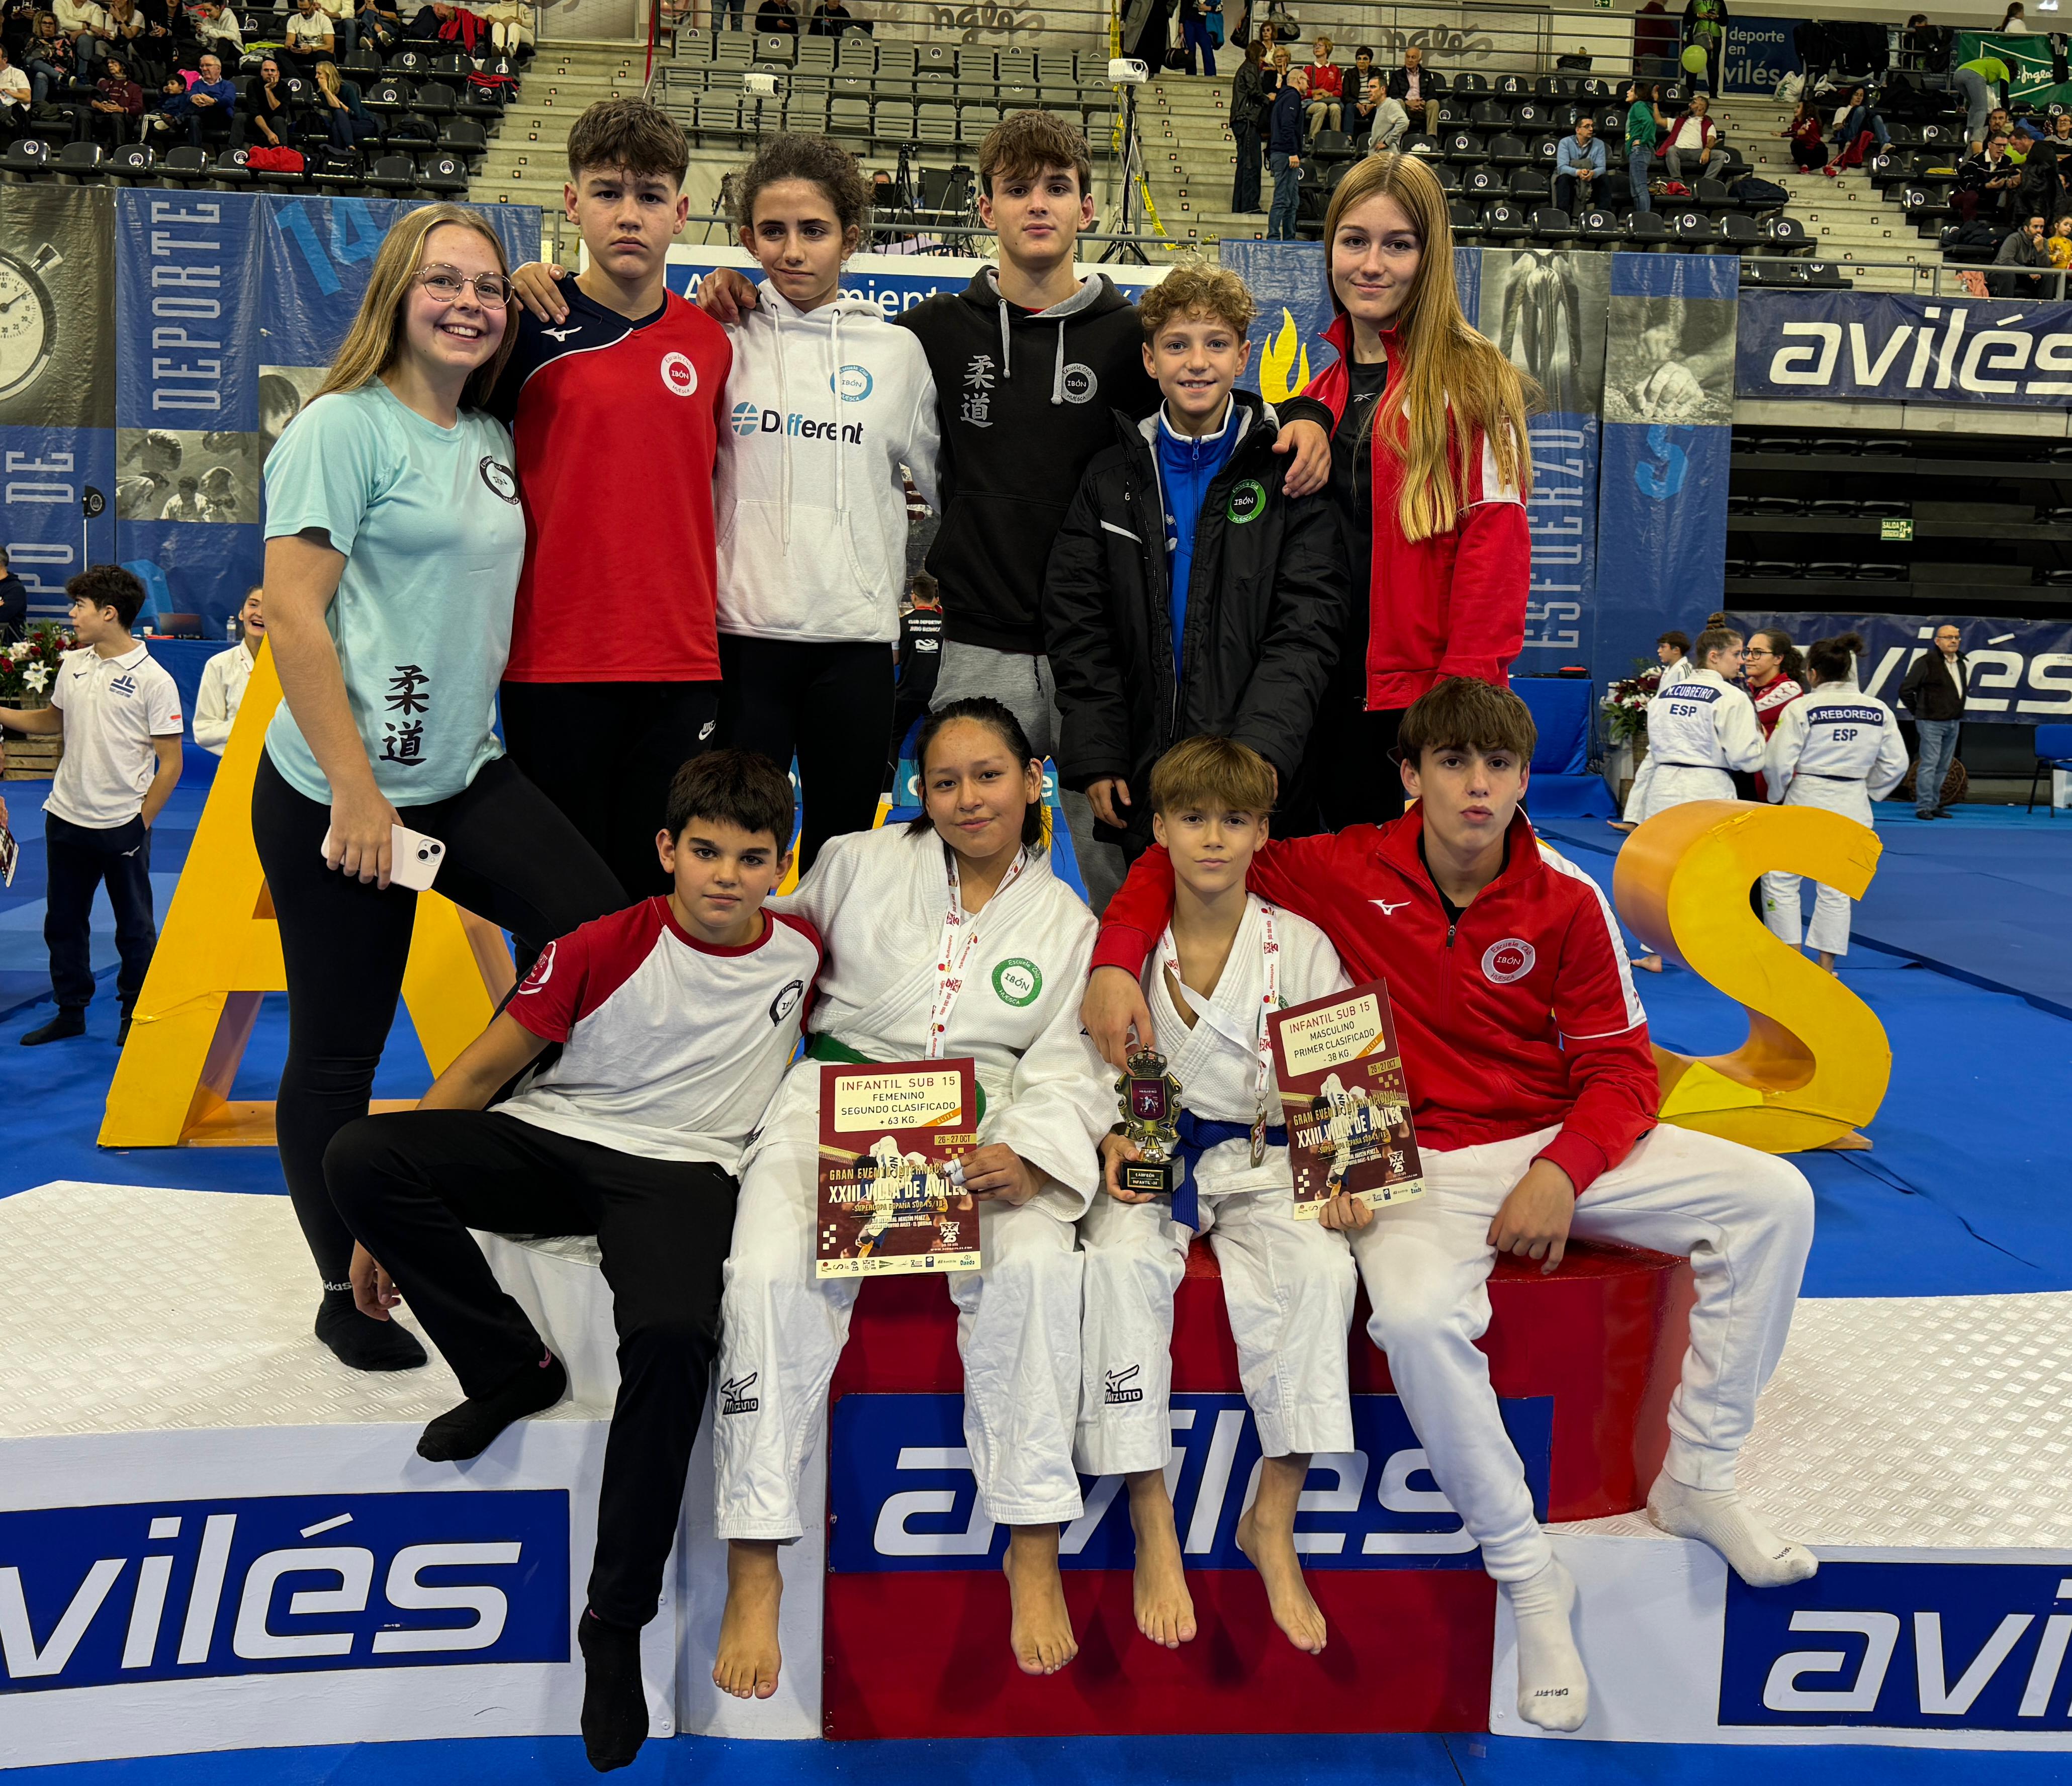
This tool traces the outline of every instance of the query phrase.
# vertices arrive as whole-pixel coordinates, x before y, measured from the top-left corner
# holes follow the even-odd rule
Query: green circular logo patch
[[[1042,973],[1035,964],[1024,958],[1009,958],[998,964],[992,978],[996,993],[1003,1002],[1016,1006],[1028,1006],[1040,995],[1042,985]]]
[[[1248,523],[1263,512],[1266,504],[1266,492],[1258,480],[1248,479],[1235,486],[1229,496],[1227,513],[1229,521],[1240,525]]]

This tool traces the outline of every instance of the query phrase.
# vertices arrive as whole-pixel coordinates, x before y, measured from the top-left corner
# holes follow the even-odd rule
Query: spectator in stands
[[[1723,0],[1688,0],[1683,13],[1683,42],[1687,47],[1694,45],[1704,50],[1707,59],[1707,72],[1704,77],[1707,93],[1716,96],[1720,90],[1721,64],[1730,17]],[[1695,87],[1697,77],[1692,77],[1690,84]]]
[[[1598,191],[1594,183],[1605,173],[1607,163],[1605,146],[1595,138],[1595,121],[1587,112],[1579,117],[1572,134],[1558,144],[1552,187],[1555,205],[1574,216],[1580,206],[1591,202]]]
[[[1208,16],[1211,9],[1207,0],[1178,0],[1185,60],[1184,71],[1191,76],[1197,72],[1196,59],[1198,50],[1201,64],[1200,72],[1207,78],[1215,78],[1217,72]]]
[[[335,59],[337,51],[332,19],[319,7],[316,0],[297,0],[296,10],[286,20],[284,49],[280,52],[292,69],[306,80],[313,79],[316,65],[321,60]]]
[[[228,142],[235,121],[236,88],[224,75],[220,60],[212,53],[200,57],[198,77],[189,84],[176,75],[167,84],[154,121],[162,130],[183,127],[190,145],[200,147],[206,139]]]
[[[14,65],[4,47],[0,47],[0,139],[10,139],[27,127],[31,108],[35,101],[34,85],[27,72]]]
[[[1272,53],[1282,77],[1270,105],[1267,149],[1268,167],[1273,177],[1273,191],[1267,231],[1267,240],[1296,241],[1303,134],[1303,97],[1300,88],[1288,73],[1289,51],[1280,47]]]
[[[73,41],[60,31],[54,14],[46,11],[37,12],[23,66],[31,78],[33,102],[39,105],[47,101],[54,93],[63,93],[72,84],[77,60]]]
[[[1718,130],[1708,114],[1709,101],[1702,93],[1692,96],[1686,110],[1671,128],[1663,154],[1668,179],[1689,185],[1685,177],[1687,168],[1693,179],[1709,175],[1721,158]]]
[[[2004,107],[1996,107],[1988,116],[1987,131],[1988,139],[1996,134],[2008,138],[2008,151],[2018,163],[2025,160],[2029,145],[2033,140],[2025,133],[2017,130],[2011,113]]]
[[[1990,138],[1983,154],[1967,157],[1959,168],[1959,183],[1952,195],[1951,205],[1967,221],[1979,220],[2001,226],[2012,211],[2015,194],[2025,175],[2022,167],[2009,155],[2008,139],[2002,134]]]
[[[1231,210],[1240,215],[1256,215],[1261,208],[1262,122],[1268,102],[1265,76],[1265,44],[1256,36],[1248,44],[1233,82],[1230,116],[1235,152]]]
[[[236,615],[240,643],[212,656],[204,667],[194,708],[193,730],[197,745],[217,757],[223,755],[265,636],[262,586],[256,585],[249,589]]]
[[[337,56],[341,58],[351,56],[357,43],[355,0],[317,0],[319,8],[331,22]]]
[[[2049,268],[2053,263],[2045,245],[2046,219],[2041,215],[2030,215],[2004,240],[1995,257],[1995,267]],[[2039,274],[1996,271],[1987,276],[1994,296],[2004,298],[2033,298],[2042,295],[2044,281]]]
[[[2005,63],[1996,57],[1980,57],[1960,65],[1952,76],[1955,89],[1965,105],[1967,113],[1966,133],[1970,151],[1975,156],[1984,151],[1988,142],[1989,117],[1996,103],[1995,85],[2003,93],[2011,76]]]
[[[1342,116],[1342,76],[1333,62],[1334,46],[1329,36],[1319,36],[1314,43],[1312,63],[1302,71],[1308,104],[1305,109],[1307,134],[1312,138],[1321,130],[1339,130]]]
[[[2000,35],[2028,35],[2030,31],[2025,19],[2023,0],[2012,0],[1996,29]]]
[[[243,44],[242,27],[235,8],[216,0],[206,0],[188,14],[193,36],[199,49],[214,51],[230,67],[241,57]]]
[[[2072,270],[2072,213],[2057,217],[2051,235],[2044,244],[2053,268],[2061,271]],[[2059,289],[2052,293],[2053,297],[2062,298],[2065,295],[2064,282],[2058,282]]]
[[[1836,156],[1823,170],[1828,179],[1837,178],[1841,168],[1859,167],[1874,147],[1880,154],[1888,146],[1889,139],[1886,126],[1869,100],[1867,88],[1860,85],[1852,89],[1835,134]]]
[[[256,138],[259,146],[286,147],[290,131],[291,95],[283,80],[278,60],[269,55],[261,61],[257,79],[252,82],[232,120],[232,145],[244,146],[250,138]]]
[[[331,146],[345,150],[356,149],[361,142],[380,135],[380,123],[362,106],[360,89],[356,83],[342,79],[335,63],[320,63],[316,71],[313,108],[316,125],[322,128]]]
[[[1827,160],[1826,137],[1815,101],[1803,98],[1797,102],[1792,118],[1783,134],[1790,143],[1794,165],[1799,172],[1810,172],[1825,167]]]
[[[170,68],[172,44],[171,33],[166,27],[154,24],[134,0],[110,0],[108,10],[109,28],[103,50],[104,56],[121,51],[127,72],[156,85]]]
[[[2039,212],[2051,220],[2072,206],[2072,114],[2060,113],[2056,124],[2063,127],[2033,146],[2023,165],[2023,175],[2015,200],[2021,213]]]
[[[1403,809],[1400,780],[1375,772],[1393,746],[1403,711],[1442,677],[1465,675],[1499,685],[1523,642],[1531,556],[1523,494],[1531,478],[1523,392],[1511,362],[1463,317],[1456,288],[1448,201],[1436,175],[1416,155],[1377,154],[1352,164],[1334,191],[1324,229],[1334,320],[1325,338],[1340,356],[1304,396],[1277,408],[1285,425],[1314,407],[1329,415],[1334,434],[1330,486],[1346,543],[1351,611],[1305,770],[1310,792],[1290,791],[1295,829],[1388,821]]]
[[[626,902],[618,881],[578,830],[507,757],[491,726],[528,533],[508,435],[483,407],[516,339],[503,247],[479,211],[441,204],[411,210],[391,226],[375,259],[358,313],[321,389],[278,442],[265,466],[265,620],[284,697],[270,723],[251,800],[253,834],[278,918],[289,1002],[290,1039],[275,1113],[281,1164],[323,1290],[315,1333],[346,1365],[366,1371],[416,1368],[426,1355],[407,1331],[357,1312],[347,1278],[354,1241],[327,1193],[323,1159],[334,1134],[365,1111],[407,965],[417,899],[391,879],[392,830],[401,821],[446,846],[438,890],[466,909],[512,930],[532,952]]]
[[[1429,131],[1429,117],[1437,100],[1445,89],[1444,77],[1424,66],[1421,46],[1412,44],[1405,48],[1404,64],[1389,76],[1386,96],[1400,101],[1409,117],[1411,130],[1421,133]]]
[[[755,15],[755,29],[758,35],[779,35],[797,37],[799,20],[791,0],[762,0]]]
[[[808,28],[809,35],[837,37],[854,22],[853,16],[842,0],[819,0],[810,17]]]
[[[1390,140],[1385,123],[1381,139],[1377,141],[1374,134],[1378,116],[1387,102],[1385,84],[1373,66],[1373,51],[1364,45],[1355,51],[1355,67],[1345,85],[1350,105],[1346,126],[1356,146],[1395,148],[1408,127],[1408,114],[1398,102],[1395,105],[1395,115],[1403,121]]]
[[[1638,65],[1642,60],[1673,65],[1676,60],[1679,45],[1678,25],[1668,18],[1662,0],[1647,0],[1635,15],[1633,31],[1633,49],[1636,74],[1642,72]],[[1650,74],[1661,73],[1661,68],[1648,69]]]
[[[96,0],[54,0],[52,12],[60,33],[71,42],[81,78],[92,79],[110,38],[106,11]]]
[[[1960,727],[1968,697],[1968,661],[1960,648],[1961,632],[1955,623],[1939,623],[1933,636],[1934,648],[1922,654],[1911,665],[1900,689],[1900,700],[1915,719],[1919,745],[1916,797],[1918,817],[1922,821],[1952,816],[1940,796],[1957,749]]]
[[[97,83],[94,97],[88,103],[88,121],[94,137],[107,142],[111,148],[119,146],[135,134],[144,109],[144,90],[130,75],[124,60],[112,55],[105,60],[105,76]]]
[[[1628,170],[1632,208],[1639,213],[1651,210],[1650,184],[1659,142],[1670,127],[1660,109],[1660,86],[1635,81],[1628,87],[1628,108],[1623,134],[1628,155]]]
[[[355,16],[359,45],[384,58],[401,42],[404,25],[396,0],[363,0]]]
[[[11,570],[9,557],[4,546],[0,546],[0,644],[23,637],[27,630],[28,609],[27,583]],[[4,54],[0,54],[0,81],[3,81],[6,66]],[[0,93],[6,89],[0,84]]]

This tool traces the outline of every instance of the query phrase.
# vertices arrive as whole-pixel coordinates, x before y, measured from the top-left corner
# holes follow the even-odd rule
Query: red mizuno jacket
[[[1562,1131],[1539,1154],[1562,1167],[1581,1192],[1655,1125],[1659,1085],[1645,1019],[1612,912],[1593,881],[1540,842],[1523,813],[1512,821],[1506,867],[1450,928],[1420,852],[1421,813],[1416,807],[1389,825],[1355,825],[1338,833],[1268,842],[1252,863],[1250,891],[1318,924],[1333,943],[1353,981],[1387,981],[1420,1142],[1442,1150],[1515,1138],[1559,1124]],[[1137,972],[1168,922],[1174,879],[1166,851],[1157,847],[1141,858],[1107,908],[1092,963]]]
[[[1523,647],[1531,558],[1527,516],[1522,492],[1503,483],[1483,435],[1454,441],[1454,452],[1466,454],[1466,501],[1453,530],[1413,542],[1404,537],[1399,515],[1404,463],[1375,428],[1371,434],[1372,484],[1371,560],[1367,584],[1371,615],[1367,662],[1367,706],[1371,710],[1404,710],[1441,679],[1462,675],[1504,687],[1509,666]],[[1329,410],[1327,431],[1334,430],[1344,409],[1349,381],[1350,323],[1342,313],[1324,335],[1341,357],[1301,394]],[[1383,331],[1392,388],[1404,377],[1396,331]],[[1363,594],[1355,577],[1355,601]]]

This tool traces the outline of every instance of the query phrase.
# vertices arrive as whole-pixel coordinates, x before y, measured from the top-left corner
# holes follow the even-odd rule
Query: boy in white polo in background
[[[183,717],[179,695],[171,676],[130,633],[145,591],[133,574],[115,565],[97,565],[66,584],[77,649],[68,653],[48,691],[51,706],[32,710],[0,709],[0,726],[27,734],[63,733],[65,750],[45,805],[47,879],[44,929],[58,1012],[51,1019],[20,1038],[30,1047],[84,1034],[84,1011],[93,994],[90,920],[95,889],[105,883],[113,912],[120,964],[116,981],[121,1012],[118,1043],[127,1039],[132,1010],[142,988],[157,941],[150,871],[150,829],[181,776]]]
[[[1304,1582],[1293,1525],[1313,1454],[1352,1451],[1346,1338],[1354,1307],[1356,1272],[1343,1234],[1293,1216],[1291,1173],[1270,1051],[1268,1014],[1348,986],[1334,949],[1315,925],[1246,893],[1246,873],[1267,835],[1275,773],[1262,755],[1228,739],[1201,736],[1179,742],[1151,770],[1149,792],[1155,839],[1170,852],[1175,884],[1171,923],[1142,974],[1145,993],[1181,1090],[1180,1142],[1197,1208],[1188,1225],[1187,1186],[1169,1203],[1120,1189],[1117,1167],[1137,1150],[1118,1133],[1101,1141],[1105,1189],[1079,1224],[1084,1261],[1083,1385],[1073,1461],[1085,1474],[1126,1475],[1136,1545],[1134,1611],[1143,1635],[1171,1648],[1197,1634],[1165,1472],[1171,1454],[1170,1404],[1174,1302],[1194,1232],[1209,1233],[1263,1455],[1257,1495],[1238,1527],[1238,1544],[1263,1576],[1275,1622],[1295,1646],[1314,1655],[1325,1648],[1326,1622]]]

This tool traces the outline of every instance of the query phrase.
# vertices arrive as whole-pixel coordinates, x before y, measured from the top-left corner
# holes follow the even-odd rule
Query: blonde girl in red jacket
[[[1293,419],[1313,399],[1333,436],[1332,491],[1344,530],[1355,601],[1305,770],[1312,821],[1326,830],[1398,816],[1404,792],[1389,752],[1404,710],[1441,678],[1462,674],[1504,687],[1510,665],[1522,647],[1531,553],[1524,504],[1531,473],[1523,381],[1498,348],[1466,321],[1455,288],[1453,241],[1445,196],[1434,175],[1415,156],[1383,153],[1357,163],[1337,187],[1324,228],[1336,319],[1325,336],[1340,356],[1284,414]]]

